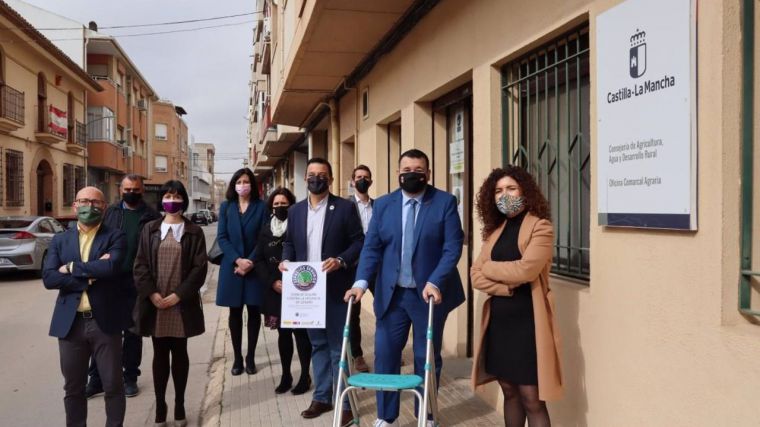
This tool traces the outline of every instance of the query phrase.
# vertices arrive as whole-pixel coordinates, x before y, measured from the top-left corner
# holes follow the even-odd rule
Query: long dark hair
[[[274,200],[277,195],[281,195],[285,196],[288,201],[290,207],[296,202],[295,197],[292,192],[288,189],[283,187],[279,187],[273,191],[268,198],[267,205],[270,212],[273,212],[273,206]]]
[[[251,189],[250,196],[252,200],[259,199],[259,193],[258,188],[255,177],[253,173],[250,169],[246,168],[241,168],[234,173],[228,185],[227,191],[225,196],[227,201],[238,201],[239,197],[236,191],[235,186],[238,179],[243,175],[248,175],[251,185]]]
[[[484,240],[504,222],[505,216],[498,210],[495,200],[495,191],[497,182],[504,177],[510,177],[516,181],[520,187],[525,198],[526,209],[538,218],[550,220],[550,210],[549,205],[532,175],[521,167],[510,165],[506,167],[494,169],[485,180],[478,193],[476,204],[478,214],[483,224],[482,236]]]

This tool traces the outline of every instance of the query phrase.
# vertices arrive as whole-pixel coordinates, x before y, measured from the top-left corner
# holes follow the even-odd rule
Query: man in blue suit
[[[45,288],[59,290],[54,310],[49,334],[58,338],[61,369],[65,382],[64,389],[65,393],[64,402],[67,426],[86,426],[87,416],[87,401],[85,395],[90,355],[96,360],[105,392],[106,426],[122,426],[126,407],[122,370],[122,354],[121,333],[131,326],[131,317],[123,298],[123,281],[117,280],[123,259],[126,243],[124,231],[109,228],[102,224],[103,212],[106,207],[103,193],[95,187],[86,187],[78,192],[74,205],[77,215],[77,225],[53,237],[44,263],[43,280]]]
[[[375,276],[374,305],[376,320],[375,347],[375,373],[400,374],[402,352],[412,326],[415,373],[423,377],[426,351],[426,333],[428,318],[427,303],[431,297],[436,305],[434,312],[434,349],[436,365],[436,375],[440,377],[442,362],[440,354],[444,325],[447,314],[466,300],[457,267],[463,247],[463,233],[455,197],[428,184],[430,173],[428,156],[420,150],[413,149],[401,154],[399,162],[399,181],[401,189],[377,199],[374,204],[373,215],[361,255],[354,285],[345,295],[346,302],[352,295],[358,302]],[[399,395],[393,392],[378,392],[378,417],[374,426],[394,425],[399,413]]]
[[[307,199],[293,205],[288,211],[288,223],[280,270],[285,273],[289,261],[304,262],[322,262],[322,270],[327,273],[326,322],[324,329],[309,329],[308,333],[312,346],[312,363],[315,379],[315,389],[311,406],[300,414],[305,418],[315,418],[333,409],[333,386],[337,384],[343,331],[347,310],[343,300],[344,293],[352,286],[355,272],[354,267],[362,248],[364,237],[361,220],[353,203],[330,193],[329,188],[333,181],[332,167],[325,159],[313,158],[307,162],[306,180],[309,193]],[[348,405],[344,401],[341,425],[348,425],[354,420]]]

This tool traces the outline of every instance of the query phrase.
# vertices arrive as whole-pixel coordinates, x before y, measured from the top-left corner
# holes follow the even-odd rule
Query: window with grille
[[[7,206],[23,206],[24,202],[23,159],[23,153],[15,150],[5,149],[5,177],[6,185],[5,189]]]
[[[166,156],[155,156],[154,161],[154,168],[155,172],[167,172],[167,168],[168,164]]]
[[[532,173],[550,204],[552,221],[555,228],[555,240],[552,273],[588,281],[590,269],[589,251],[590,191],[589,74],[589,39],[588,24],[578,28],[506,65],[502,71],[503,122],[505,163],[514,164],[524,167]]]
[[[74,195],[80,190],[85,187],[86,173],[85,168],[81,166],[75,166],[75,172],[74,176],[75,182],[75,190]]]
[[[64,163],[63,168],[63,202],[66,207],[72,204],[75,198],[76,187],[74,165]]]

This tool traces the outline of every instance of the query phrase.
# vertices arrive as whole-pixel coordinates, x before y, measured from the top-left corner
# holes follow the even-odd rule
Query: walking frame
[[[426,334],[426,359],[424,367],[424,379],[415,374],[393,374],[359,373],[351,376],[349,365],[347,361],[350,357],[350,346],[349,342],[351,313],[355,298],[351,295],[348,305],[346,320],[344,327],[338,381],[335,392],[333,427],[340,427],[343,400],[347,397],[353,416],[353,424],[358,426],[360,422],[359,408],[357,390],[369,390],[395,392],[412,392],[421,403],[418,408],[417,421],[418,427],[426,427],[428,415],[432,415],[434,425],[439,426],[437,398],[436,370],[434,353],[433,332],[433,314],[434,306],[433,297],[429,298],[428,306],[428,324]],[[424,384],[422,394],[417,388]]]

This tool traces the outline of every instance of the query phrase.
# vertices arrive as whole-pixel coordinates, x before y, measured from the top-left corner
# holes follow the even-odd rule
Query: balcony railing
[[[112,117],[100,117],[88,121],[87,126],[87,141],[102,141],[115,142],[115,130],[116,128],[115,117],[111,116]]]
[[[75,138],[74,142],[78,145],[82,146],[82,147],[86,146],[87,134],[87,128],[85,124],[77,121],[75,127]]]
[[[13,121],[23,126],[25,122],[25,112],[24,93],[17,90],[7,85],[2,85],[0,88],[0,117]]]

